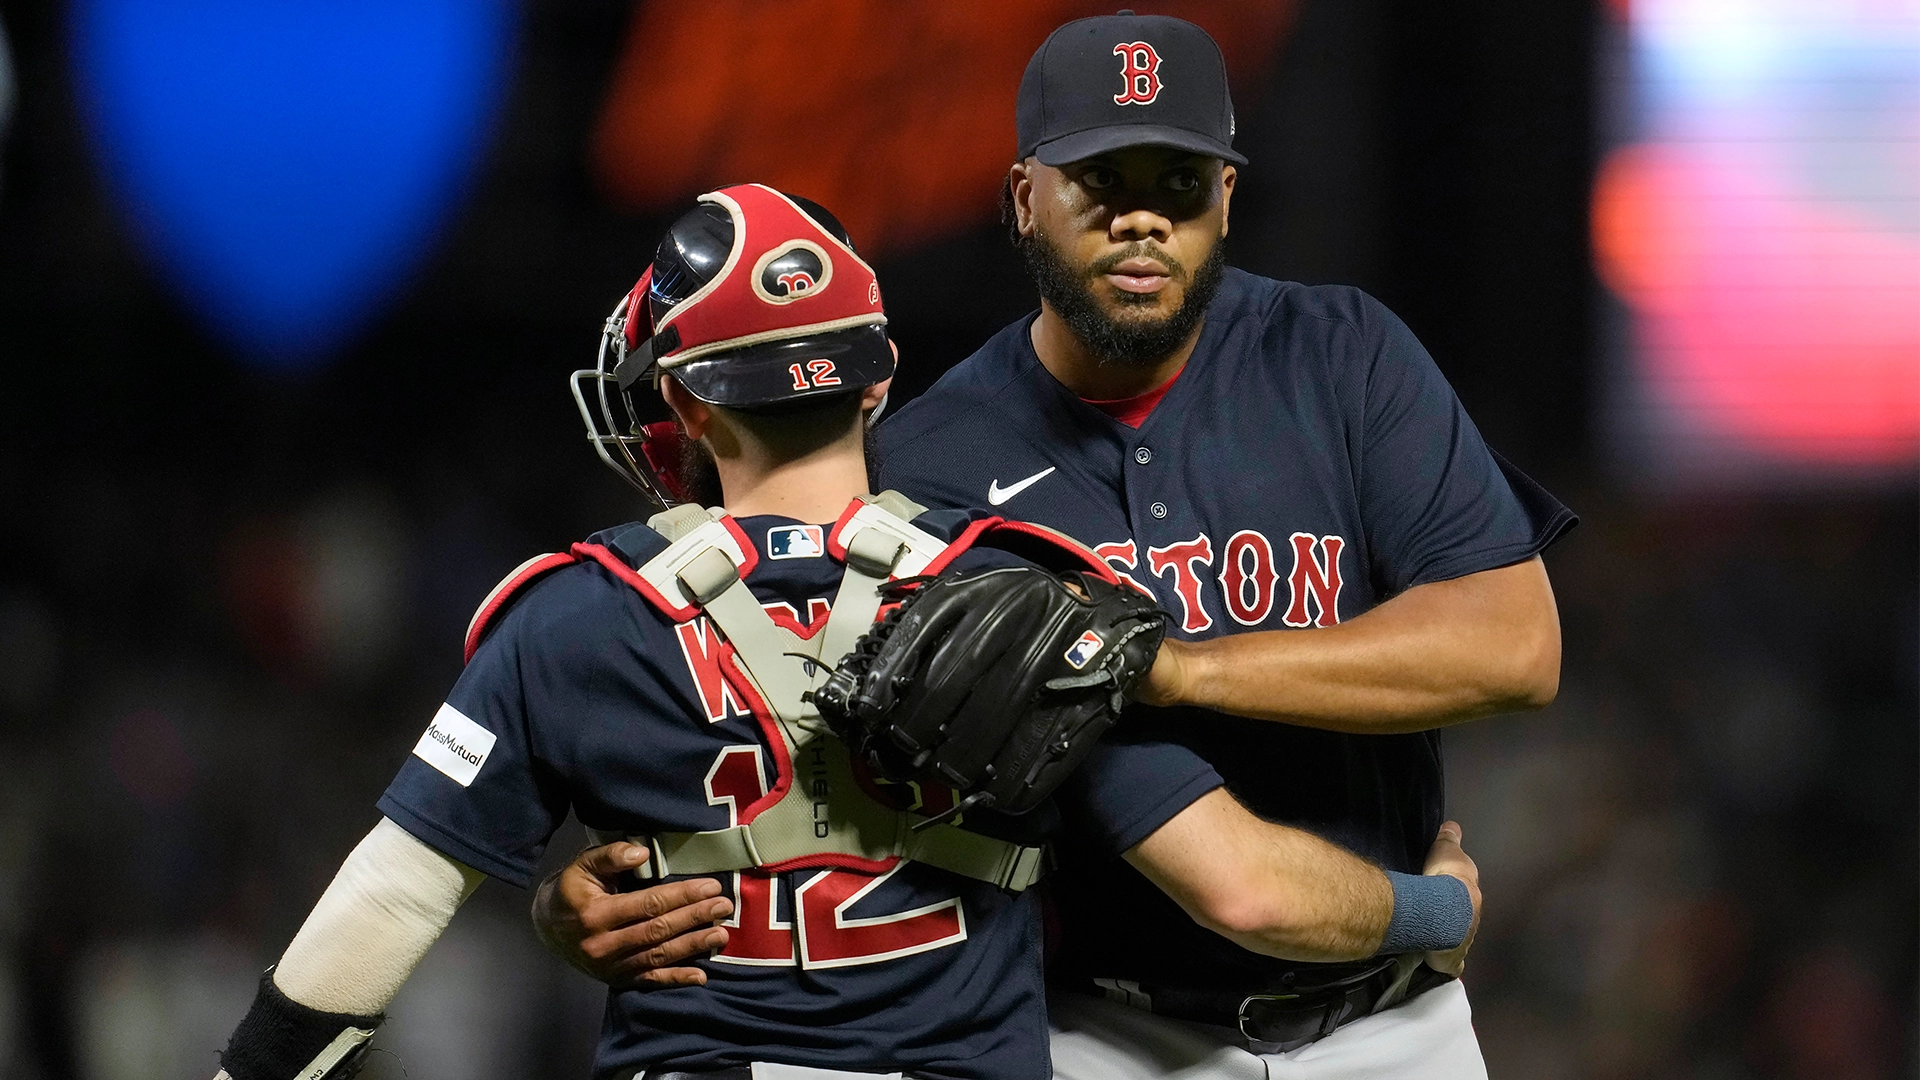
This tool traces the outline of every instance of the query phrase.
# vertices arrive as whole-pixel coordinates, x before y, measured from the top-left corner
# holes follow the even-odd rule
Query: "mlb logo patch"
[[[825,552],[823,528],[817,525],[776,526],[767,532],[767,550],[770,559],[787,559],[821,557]]]
[[[1064,657],[1071,666],[1077,670],[1083,669],[1104,646],[1104,640],[1094,631],[1088,630],[1065,652]]]

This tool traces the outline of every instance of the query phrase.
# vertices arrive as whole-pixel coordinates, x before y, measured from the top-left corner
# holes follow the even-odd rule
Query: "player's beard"
[[[1018,237],[1017,244],[1039,293],[1065,322],[1073,335],[1100,363],[1126,367],[1145,367],[1157,364],[1183,345],[1203,317],[1224,276],[1224,238],[1216,241],[1205,260],[1188,276],[1183,265],[1154,245],[1138,241],[1081,269],[1070,265],[1057,247],[1037,229],[1031,236]],[[1101,277],[1126,259],[1146,256],[1166,264],[1170,277],[1185,284],[1185,293],[1179,308],[1161,319],[1115,318],[1104,309],[1094,291]],[[1122,292],[1123,307],[1152,303],[1153,297]]]
[[[704,443],[685,437],[683,430],[682,449],[675,478],[679,493],[689,501],[705,507],[720,506],[724,504],[719,472],[712,452]]]

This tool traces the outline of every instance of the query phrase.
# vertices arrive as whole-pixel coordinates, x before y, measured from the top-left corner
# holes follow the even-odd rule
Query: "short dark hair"
[[[821,449],[842,436],[860,418],[861,395],[858,391],[825,398],[814,398],[778,407],[749,410],[711,406],[723,415],[739,434],[779,461],[794,460]],[[712,453],[704,443],[683,439],[681,457],[674,470],[674,478],[684,498],[704,506],[723,505],[724,495]],[[869,478],[878,474],[874,464],[871,431],[865,439]]]
[[[750,409],[714,407],[727,416],[736,429],[777,460],[791,460],[808,455],[843,437],[860,420],[862,393],[855,391],[822,398],[812,398],[776,406]]]

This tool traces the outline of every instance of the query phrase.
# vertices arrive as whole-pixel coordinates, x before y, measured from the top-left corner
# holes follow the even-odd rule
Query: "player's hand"
[[[1443,824],[1427,858],[1423,871],[1427,875],[1446,874],[1458,878],[1466,884],[1472,900],[1474,916],[1466,940],[1455,949],[1428,953],[1426,963],[1437,971],[1456,976],[1462,974],[1467,956],[1481,920],[1482,902],[1477,866],[1461,847],[1462,831],[1458,823],[1448,820]]]
[[[1132,697],[1144,704],[1158,706],[1170,706],[1186,701],[1185,688],[1192,662],[1190,655],[1191,645],[1168,638],[1162,642],[1148,675],[1136,686]]]
[[[592,978],[618,988],[705,985],[705,972],[693,966],[675,966],[726,945],[728,932],[713,923],[732,914],[733,902],[720,896],[721,884],[712,878],[689,879],[626,893],[615,891],[618,876],[643,864],[649,857],[647,847],[624,841],[583,850],[567,866],[541,883],[534,896],[531,914],[538,934],[553,952]]]

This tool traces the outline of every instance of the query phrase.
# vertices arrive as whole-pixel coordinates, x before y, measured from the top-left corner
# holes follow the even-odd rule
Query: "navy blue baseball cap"
[[[1247,160],[1233,150],[1234,120],[1223,57],[1215,41],[1201,28],[1178,18],[1121,12],[1115,15],[1080,19],[1056,28],[1032,57],[1020,83],[1016,109],[1018,158],[1036,157],[1045,165],[1058,166],[1129,146],[1166,146],[1242,164]]]

